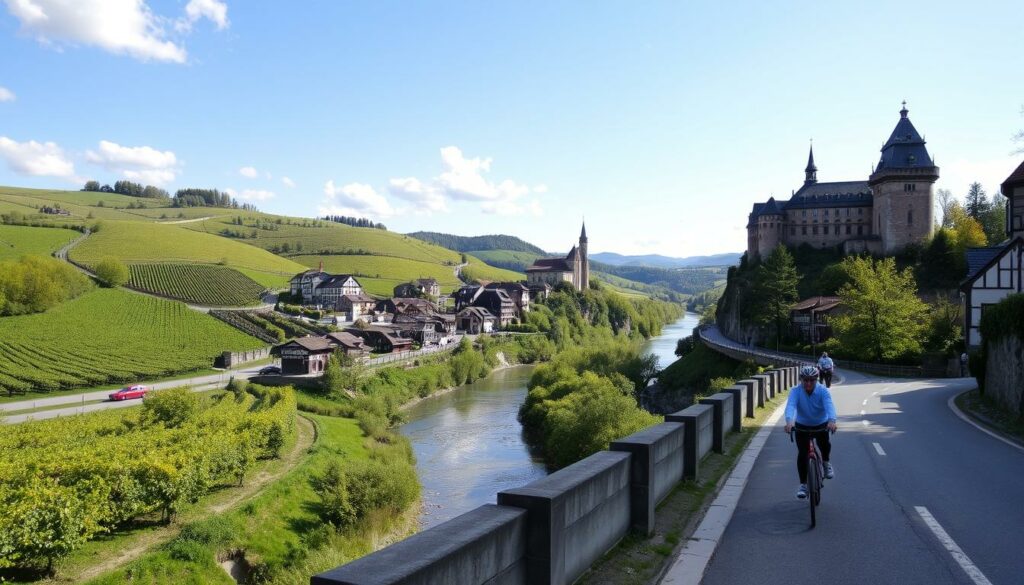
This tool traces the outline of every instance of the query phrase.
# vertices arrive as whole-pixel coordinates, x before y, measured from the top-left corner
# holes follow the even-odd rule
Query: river
[[[417,461],[417,470],[423,489],[423,511],[421,515],[421,529],[426,529],[487,503],[495,503],[497,492],[522,485],[544,476],[547,472],[542,460],[532,456],[523,438],[517,415],[519,407],[525,399],[532,366],[518,366],[500,370],[483,379],[445,394],[419,402],[406,411],[409,421],[400,427],[400,432],[410,439]],[[688,313],[683,318],[665,327],[661,335],[646,342],[643,351],[656,353],[661,368],[675,360],[674,352],[677,340],[690,334],[700,317]]]

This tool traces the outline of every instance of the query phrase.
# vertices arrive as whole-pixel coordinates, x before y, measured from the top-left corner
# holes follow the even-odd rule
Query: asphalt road
[[[102,390],[86,393],[25,400],[0,404],[0,414],[4,414],[2,422],[8,424],[20,423],[26,420],[38,420],[115,408],[122,408],[140,405],[143,400],[109,401],[107,396],[115,390]],[[204,391],[226,385],[231,378],[248,379],[257,375],[259,369],[268,364],[262,364],[257,366],[228,371],[216,374],[171,380],[146,385],[155,390],[189,386],[195,391]],[[64,408],[59,408],[24,414],[6,414],[6,412],[52,406],[68,405]],[[105,400],[104,403],[82,404],[97,400]]]
[[[975,386],[974,379],[907,380],[877,378],[844,371],[845,384],[832,386],[841,429],[834,435],[832,457],[837,477],[825,483],[816,529],[810,529],[807,501],[797,499],[796,448],[782,430],[782,420],[762,450],[735,513],[705,573],[703,584],[981,584],[1024,583],[1024,507],[1018,502],[1024,493],[1024,452],[982,432],[958,418],[947,405],[948,398]]]

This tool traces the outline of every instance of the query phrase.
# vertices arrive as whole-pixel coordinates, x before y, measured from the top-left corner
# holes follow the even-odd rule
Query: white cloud
[[[202,18],[206,18],[215,24],[218,30],[223,30],[229,26],[229,22],[227,18],[227,7],[226,3],[215,0],[190,0],[185,9],[186,15],[186,22],[189,29],[197,21]]]
[[[42,42],[55,45],[66,44],[74,45],[79,44],[95,46],[117,54],[127,54],[145,61],[151,60],[184,63],[186,59],[186,52],[183,46],[166,39],[162,18],[153,14],[144,0],[5,0],[9,11],[21,22],[22,30],[33,35]]]
[[[35,141],[24,142],[20,143],[0,135],[0,155],[12,170],[22,175],[58,177],[78,182],[72,161],[65,156],[60,146],[53,142],[40,143]]]
[[[244,177],[252,179],[257,178],[259,174],[258,170],[251,166],[241,167],[237,172]]]
[[[378,219],[388,218],[395,215],[399,212],[388,202],[386,198],[376,192],[372,186],[358,183],[351,183],[341,187],[336,187],[332,179],[325,183],[324,190],[325,198],[324,203],[319,210],[321,215],[345,215]]]
[[[88,162],[99,165],[111,171],[121,173],[124,177],[136,181],[160,186],[168,184],[174,180],[178,172],[178,161],[174,151],[160,151],[148,146],[131,147],[123,146],[103,139],[99,144],[99,151],[87,150],[85,157]]]
[[[436,187],[425,185],[419,180],[413,177],[392,179],[389,182],[388,190],[390,194],[415,204],[417,211],[428,213],[435,212],[447,211],[447,207],[443,192]]]
[[[548,186],[544,184],[540,184],[533,187],[533,191],[534,193],[543,194],[548,192]]]
[[[0,102],[13,101],[17,98],[14,93],[8,89],[4,87],[0,86]]]
[[[281,181],[286,187],[291,188],[295,188],[296,185],[294,181],[288,177],[284,175],[281,179]]]
[[[260,190],[246,189],[236,196],[239,199],[249,201],[265,201],[277,196],[274,192],[267,190]]]

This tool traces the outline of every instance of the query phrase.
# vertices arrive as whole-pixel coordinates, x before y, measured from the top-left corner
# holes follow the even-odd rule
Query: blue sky
[[[509,233],[554,251],[570,247],[585,214],[592,250],[684,256],[744,250],[745,221],[752,202],[787,196],[802,183],[808,140],[813,137],[820,180],[864,180],[895,124],[902,99],[941,169],[940,185],[962,196],[971,180],[979,180],[991,194],[1023,157],[1011,137],[1024,127],[1024,4],[1017,2],[881,2],[875,3],[769,2],[240,2],[233,0],[1,0],[0,16],[0,184],[73,189],[88,177],[110,183],[124,177],[173,189],[191,186],[227,189],[267,211],[305,216],[331,212],[368,216],[398,231],[432,230],[462,234]]]

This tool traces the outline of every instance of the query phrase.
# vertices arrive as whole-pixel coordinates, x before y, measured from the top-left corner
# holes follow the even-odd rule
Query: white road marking
[[[876,392],[874,392],[873,391],[872,396],[877,396],[878,394],[877,390]]]
[[[866,406],[866,405],[868,402],[868,400],[866,399],[862,401],[862,406]]]
[[[879,443],[875,442],[874,441],[873,445],[877,453],[881,456],[885,456],[886,454],[885,452]]]
[[[915,506],[915,509],[925,523],[938,539],[941,543],[976,585],[992,585],[992,584],[949,535],[929,512],[926,507],[920,506]]]

